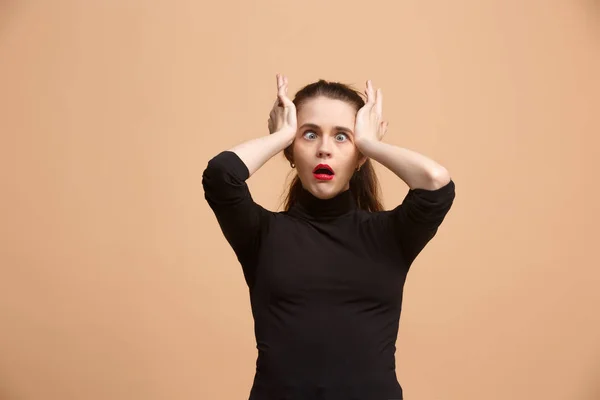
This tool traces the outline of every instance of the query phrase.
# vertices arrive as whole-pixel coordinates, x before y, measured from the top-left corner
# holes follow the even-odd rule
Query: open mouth
[[[316,179],[321,180],[329,180],[333,179],[334,175],[334,173],[333,169],[329,166],[325,164],[318,164],[313,170],[313,174]]]

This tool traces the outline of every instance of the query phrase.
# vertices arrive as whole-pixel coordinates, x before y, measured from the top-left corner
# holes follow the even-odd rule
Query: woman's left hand
[[[354,135],[356,145],[360,148],[361,144],[370,141],[380,141],[384,136],[387,131],[388,123],[382,120],[382,102],[383,98],[381,89],[374,91],[370,80],[367,80],[365,92],[367,99],[366,103],[357,113],[356,117]]]

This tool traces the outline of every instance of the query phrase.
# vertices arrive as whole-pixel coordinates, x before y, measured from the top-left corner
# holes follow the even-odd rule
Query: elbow
[[[447,185],[451,181],[451,177],[449,171],[445,168],[440,166],[434,169],[430,174],[430,186],[432,190],[436,190],[441,188]]]
[[[225,169],[223,163],[220,163],[218,158],[212,158],[208,163],[206,167],[202,173],[202,185],[205,192],[210,192],[214,190],[218,190],[218,188],[226,178],[226,174]]]

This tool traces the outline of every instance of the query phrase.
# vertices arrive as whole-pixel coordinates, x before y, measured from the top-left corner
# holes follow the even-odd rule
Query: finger
[[[284,94],[278,96],[281,102],[281,106],[286,109],[294,106],[293,102]]]
[[[286,98],[285,91],[285,84],[283,78],[281,78],[280,83],[280,84],[278,87],[278,91],[277,96],[278,94],[279,105],[282,106],[285,104],[285,96]]]
[[[375,99],[374,93],[373,91],[372,84],[371,80],[367,80],[365,94],[366,92],[367,98],[367,104],[372,107],[374,105]]]
[[[283,105],[288,107],[293,105],[293,102],[288,98],[287,93],[287,89],[288,87],[287,82],[287,78],[284,79],[284,84],[279,88],[278,97],[281,101]]]
[[[281,95],[285,93],[285,82],[284,78],[280,76],[279,80],[278,81],[278,95]]]
[[[375,110],[377,114],[381,116],[382,114],[382,104],[383,98],[382,89],[377,89],[375,103]]]
[[[275,101],[275,104],[278,106],[282,107],[284,105],[283,104],[279,97],[279,93],[281,92],[281,88],[283,84],[283,80],[282,75],[278,73],[277,75],[276,73],[277,85],[277,97]]]

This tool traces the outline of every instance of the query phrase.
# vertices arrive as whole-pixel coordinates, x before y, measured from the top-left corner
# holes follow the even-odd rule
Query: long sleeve
[[[249,177],[249,172],[245,164],[233,151],[223,151],[209,161],[207,166],[202,175],[202,182],[205,194],[205,198],[215,215],[223,234],[234,251],[243,268],[246,283],[251,286],[254,279],[254,273],[261,234],[268,219],[268,211],[253,201],[246,182]]]
[[[451,180],[448,184],[436,190],[416,189],[409,190],[402,203],[388,213],[390,226],[408,266],[410,265],[427,244],[436,234],[439,228],[452,206],[455,196],[455,183]]]

